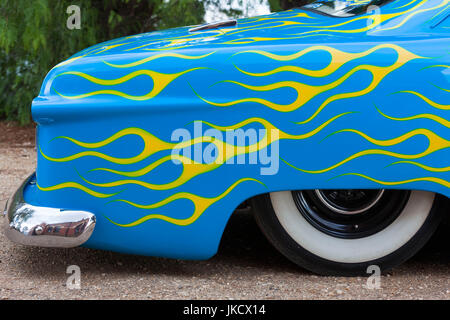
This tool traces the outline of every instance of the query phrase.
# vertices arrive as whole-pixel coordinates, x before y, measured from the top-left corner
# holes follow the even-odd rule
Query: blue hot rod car
[[[54,67],[46,77],[39,95],[33,102],[32,113],[37,126],[38,163],[36,173],[29,177],[9,201],[6,211],[6,234],[13,241],[28,245],[63,247],[85,246],[128,253],[186,259],[208,259],[216,253],[223,231],[231,214],[243,201],[250,200],[259,226],[276,248],[297,264],[318,273],[351,275],[363,273],[370,264],[385,270],[403,262],[420,249],[435,230],[450,195],[450,6],[448,0],[318,1],[300,8],[264,16],[142,34],[110,41],[87,49]]]

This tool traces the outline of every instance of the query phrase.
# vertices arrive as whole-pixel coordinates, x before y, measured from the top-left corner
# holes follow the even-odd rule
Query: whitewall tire
[[[437,209],[438,197],[435,193],[420,191],[406,191],[340,190],[325,191],[317,190],[313,191],[284,191],[263,195],[253,199],[255,215],[258,224],[271,243],[290,260],[311,271],[327,275],[364,275],[370,265],[378,265],[383,272],[401,263],[416,253],[430,238],[440,221],[440,215]],[[343,192],[344,196],[339,197]]]

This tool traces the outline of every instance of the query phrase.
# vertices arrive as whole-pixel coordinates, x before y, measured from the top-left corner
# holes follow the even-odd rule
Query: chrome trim
[[[229,27],[236,26],[237,24],[237,20],[231,19],[233,20],[230,20],[218,22],[211,23],[202,25],[189,29],[189,32],[196,32],[201,31],[214,29],[224,27]]]
[[[94,231],[96,220],[95,214],[85,211],[78,211],[36,206],[26,203],[24,199],[24,191],[27,186],[36,184],[36,176],[34,172],[18,189],[12,197],[8,200],[4,214],[6,221],[4,229],[5,234],[9,240],[24,245],[46,247],[51,247],[68,248],[80,246],[88,240]]]

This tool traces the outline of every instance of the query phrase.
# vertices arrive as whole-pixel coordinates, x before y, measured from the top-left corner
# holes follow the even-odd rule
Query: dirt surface
[[[1,233],[0,238],[0,299],[450,299],[450,235],[448,223],[442,227],[426,248],[408,262],[382,277],[380,290],[370,290],[366,288],[366,278],[319,277],[297,267],[280,255],[266,240],[259,230],[250,214],[235,214],[228,225],[218,254],[209,261],[184,261],[126,255],[82,248],[72,249],[51,249],[24,247],[10,243]],[[19,184],[34,170],[36,163],[33,128],[17,128],[0,123],[0,208],[3,209],[6,200]],[[66,285],[67,277],[66,270],[69,265],[78,265],[81,270],[81,289],[70,290]]]
[[[0,122],[0,146],[5,147],[20,147],[25,146],[34,147],[35,139],[35,129],[34,125],[31,125],[23,127],[18,126],[11,122]]]

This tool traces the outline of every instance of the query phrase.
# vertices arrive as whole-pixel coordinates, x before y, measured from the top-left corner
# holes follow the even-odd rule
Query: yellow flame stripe
[[[206,30],[200,34],[207,34],[207,36],[202,36],[196,37],[191,33],[186,34],[173,37],[169,37],[163,38],[152,39],[143,44],[136,47],[131,48],[124,50],[127,51],[133,51],[139,49],[144,48],[151,45],[160,43],[161,42],[169,42],[169,45],[173,45],[181,42],[178,40],[184,40],[188,41],[195,40],[201,40],[224,34],[219,30],[215,29],[213,30]],[[139,42],[142,43],[142,41]],[[212,35],[209,34],[214,34]]]
[[[174,49],[188,47],[190,46],[179,46],[191,41],[198,41],[210,38],[213,38],[224,34],[221,30],[208,30],[201,33],[202,35],[207,33],[207,36],[196,36],[191,33],[179,36],[165,38],[151,39],[151,41],[138,46],[128,49],[124,51],[132,51],[150,46],[156,44],[160,44],[161,42],[168,43],[161,47],[170,47]],[[146,50],[160,50],[158,49],[143,49]],[[210,35],[211,32],[214,35]]]
[[[166,162],[175,160],[179,161],[184,165],[189,165],[188,169],[183,167],[183,171],[180,177],[176,180],[168,184],[158,185],[145,183],[133,180],[128,180],[118,181],[106,184],[92,184],[97,186],[110,187],[132,183],[141,184],[151,189],[160,190],[164,190],[179,186],[194,177],[205,172],[208,172],[218,167],[229,159],[242,154],[255,152],[263,149],[276,140],[289,139],[297,140],[310,138],[321,131],[331,123],[344,116],[353,112],[346,112],[333,117],[308,133],[297,135],[288,134],[278,129],[272,124],[265,119],[257,118],[251,118],[231,126],[219,126],[203,121],[210,126],[219,130],[236,129],[241,128],[251,123],[257,122],[263,124],[268,134],[259,142],[249,146],[234,146],[219,140],[208,140],[215,144],[220,152],[218,156],[218,163],[202,164],[185,157],[176,155],[166,156],[140,170],[130,172],[114,170],[106,168],[98,168],[90,171],[105,171],[128,177],[140,177],[150,172],[162,164]],[[201,142],[205,137],[200,137],[176,146],[181,149],[191,145]],[[278,130],[278,138],[270,135],[271,130]],[[84,180],[89,183],[93,183],[86,180]]]
[[[277,28],[290,25],[301,25],[308,24],[303,22],[289,21],[273,21],[253,26],[221,29],[215,30],[209,30],[204,33],[216,33],[211,35],[196,37],[191,34],[170,38],[154,39],[149,43],[144,44],[127,50],[125,51],[130,51],[143,48],[162,41],[170,42],[161,48],[157,49],[145,49],[143,50],[158,51],[170,49],[177,49],[187,47],[191,45],[181,46],[191,41],[195,41],[197,42],[201,40],[208,39],[216,38],[227,34],[231,35],[249,31],[264,29]],[[278,23],[275,25],[271,24]]]
[[[96,48],[93,49],[88,51],[84,54],[83,55],[68,59],[68,60],[62,62],[55,66],[52,70],[60,67],[65,66],[75,61],[87,56],[91,54],[98,54],[102,53],[114,48],[128,44],[129,43],[119,43],[121,44],[109,45],[104,47]],[[100,51],[95,53],[94,53],[96,49],[97,50],[100,49]]]
[[[387,48],[391,48],[396,49],[401,47],[391,44],[381,44],[360,53],[356,53],[346,52],[327,46],[312,46],[304,49],[295,53],[286,55],[282,55],[276,54],[261,50],[247,50],[236,53],[234,56],[248,53],[252,53],[264,56],[273,60],[283,62],[292,61],[298,59],[311,52],[320,51],[324,51],[329,53],[332,58],[330,64],[326,69],[331,68],[331,64],[333,64],[339,61],[340,63],[347,62],[354,59],[366,56],[380,49]],[[331,74],[331,72],[326,74]]]
[[[131,164],[139,162],[147,158],[154,153],[172,148],[173,144],[165,142],[146,131],[138,128],[127,128],[102,141],[94,143],[89,143],[83,142],[67,137],[62,136],[55,139],[66,139],[82,147],[90,149],[102,147],[114,142],[123,137],[130,135],[135,135],[140,136],[144,143],[144,147],[141,153],[135,157],[127,158],[120,158],[114,157],[95,151],[84,151],[67,157],[57,158],[51,157],[45,154],[39,145],[40,153],[48,160],[55,162],[67,162],[88,156],[92,156],[100,158],[116,164]]]
[[[104,183],[95,183],[83,177],[80,177],[87,183],[99,187],[116,187],[131,184],[138,185],[151,190],[168,190],[182,185],[191,179],[196,176],[213,170],[219,167],[221,165],[216,163],[205,164],[196,162],[187,157],[175,155],[171,155],[162,158],[148,166],[135,172],[128,172],[126,173],[119,171],[101,168],[96,169],[91,171],[105,171],[131,177],[136,176],[141,176],[151,171],[163,163],[171,161],[180,161],[183,165],[183,169],[181,175],[172,182],[163,184],[154,184],[138,180],[127,179]]]
[[[429,142],[429,145],[426,150],[418,154],[402,154],[379,149],[371,149],[359,152],[327,168],[319,170],[307,170],[297,167],[282,159],[286,164],[295,169],[302,172],[316,174],[328,172],[341,166],[355,159],[368,155],[384,155],[398,158],[409,159],[418,159],[443,149],[450,148],[450,142],[431,131],[426,129],[417,129],[396,138],[387,140],[380,140],[372,138],[361,131],[350,129],[344,129],[335,133],[346,132],[352,132],[359,135],[371,143],[381,146],[393,146],[403,142],[415,136],[422,135],[428,138]]]
[[[160,73],[150,70],[138,70],[117,79],[100,79],[81,72],[77,72],[75,71],[62,73],[60,76],[69,75],[73,75],[81,77],[93,83],[105,86],[112,86],[124,83],[139,76],[144,75],[149,76],[153,81],[153,89],[148,93],[142,96],[135,96],[127,94],[117,90],[100,90],[84,94],[73,96],[64,95],[58,92],[57,93],[61,96],[68,99],[80,99],[97,95],[106,94],[120,96],[127,99],[138,101],[142,101],[152,99],[158,95],[172,82],[179,77],[190,72],[207,68],[194,68],[185,71],[173,74],[166,74]]]
[[[262,77],[277,74],[281,72],[293,72],[312,77],[325,77],[330,75],[336,71],[345,64],[356,59],[362,58],[382,49],[392,49],[398,52],[405,50],[398,46],[391,44],[381,44],[362,52],[358,53],[345,52],[328,46],[312,46],[290,55],[281,55],[259,50],[248,50],[237,53],[234,55],[238,55],[246,53],[252,53],[264,56],[273,60],[283,62],[293,61],[302,57],[309,53],[319,51],[324,51],[330,54],[331,60],[329,64],[325,68],[318,70],[312,70],[295,66],[283,66],[267,72],[257,73],[250,73],[238,68],[238,70],[247,75]]]
[[[287,39],[295,39],[299,35],[307,35],[317,33],[338,33],[345,34],[360,33],[376,29],[373,31],[379,31],[382,29],[377,29],[381,24],[387,21],[406,14],[406,18],[396,25],[383,30],[398,29],[415,16],[422,13],[440,8],[444,6],[448,3],[448,0],[444,1],[440,4],[434,7],[423,9],[418,9],[428,2],[425,0],[419,2],[418,2],[412,7],[406,10],[387,14],[379,14],[377,13],[360,16],[342,23],[324,26],[313,23],[297,23],[298,28],[313,28],[313,30],[306,31],[295,34]],[[361,20],[366,20],[371,22],[365,27],[360,28],[338,29],[338,28],[343,26],[350,25]],[[273,28],[279,28],[286,25],[281,23],[281,25],[270,27]],[[262,39],[256,39],[256,41],[266,41]],[[232,44],[232,42],[228,42],[228,44]],[[270,28],[269,26],[264,28]],[[293,25],[296,25],[294,22]]]
[[[159,39],[154,39],[150,42],[127,50],[125,51],[130,51],[140,49],[155,44],[160,44],[161,42],[168,43],[158,49],[152,48],[143,50],[156,51],[172,49],[178,49],[192,46],[190,45],[185,45],[189,42],[193,41],[197,43],[204,40],[216,38],[223,35],[228,32],[233,31],[230,29],[219,29],[217,30],[208,30],[199,34],[199,35],[208,34],[205,36],[199,36],[190,33],[186,35]]]
[[[147,51],[152,51],[156,52],[161,51],[175,50],[185,48],[191,47],[191,45],[186,45],[184,46],[179,46],[175,47],[171,46],[166,46],[159,48],[157,48],[143,49]]]
[[[182,162],[183,163],[188,163],[190,159],[182,157],[184,158],[182,159],[178,159],[178,157],[172,157],[172,155],[170,155],[161,158],[149,165],[139,170],[131,172],[120,171],[107,168],[96,168],[89,171],[89,172],[102,171],[108,172],[128,177],[139,177],[144,175],[152,171],[164,163],[165,163],[172,160],[177,160]],[[156,184],[154,187],[156,188]]]
[[[180,226],[187,226],[197,221],[204,212],[213,204],[227,196],[235,187],[245,181],[253,181],[264,185],[263,183],[255,179],[249,178],[243,178],[234,183],[223,193],[216,197],[210,198],[198,196],[191,193],[183,192],[175,194],[164,200],[150,205],[141,205],[125,200],[117,200],[141,209],[154,209],[162,207],[177,200],[184,199],[190,200],[195,205],[195,209],[192,215],[185,219],[178,219],[159,214],[151,214],[143,217],[133,222],[126,224],[118,223],[108,218],[107,219],[114,224],[121,227],[134,227],[153,219],[158,219]]]
[[[327,99],[320,106],[308,119],[298,123],[306,123],[312,120],[329,104],[338,100],[356,97],[364,95],[374,90],[378,85],[387,75],[396,70],[408,62],[414,59],[423,58],[396,45],[390,44],[386,44],[381,47],[394,49],[398,54],[397,60],[390,66],[386,67],[382,67],[370,65],[360,65],[353,68],[340,78],[328,84],[320,86],[314,86],[294,81],[284,81],[262,86],[254,86],[235,81],[227,80],[218,83],[232,83],[250,90],[267,92],[282,88],[291,88],[297,92],[297,97],[291,104],[278,104],[262,98],[245,98],[224,103],[214,102],[206,99],[194,91],[199,98],[209,104],[220,107],[227,107],[250,102],[257,103],[281,112],[291,112],[301,107],[318,95],[328,91],[337,87],[346,81],[346,80],[359,71],[369,71],[372,75],[371,83],[364,89],[358,91],[333,95]],[[320,50],[326,50],[335,56],[343,56],[335,48],[320,46]],[[294,67],[290,66],[278,71],[279,72],[289,70],[293,72],[299,71]],[[325,73],[332,71],[335,66],[328,66]],[[370,50],[365,53],[370,54]],[[290,59],[296,56],[291,56]]]
[[[210,126],[215,129],[223,131],[228,130],[235,130],[243,127],[251,123],[258,123],[262,124],[267,131],[275,129],[275,130],[279,130],[279,140],[286,139],[299,140],[308,138],[313,136],[321,131],[330,124],[336,120],[346,115],[352,114],[356,112],[347,112],[335,116],[331,118],[319,126],[315,129],[309,132],[304,134],[296,135],[288,134],[277,128],[267,120],[260,118],[255,118],[257,117],[247,119],[237,124],[229,126],[221,126],[215,125],[206,121],[201,121],[201,122]]]
[[[77,189],[82,191],[94,197],[99,198],[108,198],[116,195],[120,193],[120,192],[112,194],[106,194],[97,192],[90,189],[82,185],[75,182],[66,182],[54,186],[48,187],[43,187],[38,184],[37,185],[38,188],[43,191],[54,191],[69,188]]]
[[[95,55],[97,55],[110,50],[111,49],[113,49],[130,43],[128,42],[124,42],[126,43],[121,43],[112,45],[108,45],[104,47],[99,47],[100,51],[96,52]]]
[[[141,65],[151,61],[158,60],[158,59],[170,57],[183,59],[188,60],[196,60],[204,58],[210,56],[216,52],[212,52],[207,54],[196,56],[192,56],[175,53],[167,53],[155,55],[127,64],[116,64],[110,63],[106,61],[102,61],[106,64],[112,67],[119,68],[129,68]]]
[[[405,4],[401,6],[396,8],[396,9],[400,9],[408,6],[411,5],[411,4],[416,2],[418,0],[414,0],[410,1],[410,2]]]
[[[381,30],[390,30],[398,28],[402,26],[407,21],[412,17],[418,14],[432,10],[440,8],[448,3],[448,0],[443,1],[441,4],[431,8],[423,9],[417,9],[428,2],[424,0],[419,3],[413,7],[412,7],[407,10],[398,12],[382,14],[377,13],[360,16],[350,20],[340,23],[332,25],[326,26],[313,26],[317,29],[296,34],[301,35],[306,34],[320,32],[324,30],[327,32],[331,32],[348,34],[365,32],[373,29],[376,31],[380,31],[381,29],[375,29],[377,27],[386,21],[393,19],[400,16],[408,14],[404,20],[400,23],[394,26],[387,29],[383,29]],[[348,25],[361,20],[367,20],[372,22],[365,27],[355,29],[335,29],[339,27]],[[299,26],[300,29],[303,26]]]
[[[389,30],[393,30],[399,28],[404,25],[411,19],[415,16],[422,13],[438,9],[443,7],[447,5],[449,1],[447,0],[445,1],[444,1],[439,5],[432,7],[420,10],[413,12],[407,16],[402,21],[402,22],[394,26],[385,28],[382,28],[374,30],[376,32]],[[428,1],[423,1],[426,2]]]
[[[147,131],[140,128],[135,127],[131,127],[119,131],[106,139],[101,141],[92,143],[84,142],[65,136],[60,136],[53,139],[52,140],[62,139],[66,139],[79,146],[90,149],[99,148],[106,146],[114,142],[123,137],[131,135],[135,135],[142,138],[143,142],[150,141],[154,144],[164,144],[166,143],[157,138],[153,135]]]
[[[259,30],[263,29],[264,30],[279,28],[286,26],[301,26],[305,25],[310,26],[310,24],[309,23],[293,21],[286,20],[288,21],[274,21],[260,24],[256,26],[251,26],[232,29],[221,29],[221,31],[226,33],[228,35],[233,35],[238,34],[244,32]],[[276,25],[272,25],[273,23],[277,23]]]
[[[447,92],[449,92],[450,94],[450,90],[448,89],[446,89],[434,84],[431,84],[440,90]]]
[[[383,140],[375,139],[362,132],[358,130],[352,129],[343,129],[336,132],[331,135],[345,132],[349,132],[354,133],[359,135],[368,141],[376,145],[381,146],[391,146],[399,144],[413,137],[420,135],[427,137],[430,142],[429,149],[433,152],[450,146],[450,141],[443,138],[439,136],[435,133],[427,129],[416,129],[402,135],[396,138],[387,140]]]
[[[289,38],[282,38],[276,37],[278,38],[270,37],[247,37],[243,38],[239,38],[228,41],[221,43],[222,44],[230,45],[249,44],[257,42],[268,41],[282,40],[291,39]]]
[[[363,15],[341,23],[325,26],[314,23],[292,23],[295,27],[295,25],[300,28],[312,28],[312,30],[297,33],[285,38],[275,38],[271,39],[267,38],[255,38],[252,40],[239,42],[240,39],[225,42],[222,44],[242,44],[263,41],[293,39],[297,39],[297,36],[306,36],[318,33],[347,34],[360,33],[372,30],[376,31],[397,29],[402,26],[416,15],[429,11],[438,9],[444,6],[448,3],[448,0],[443,1],[441,4],[434,7],[423,9],[418,9],[428,1],[424,0],[422,1],[413,1],[408,4],[397,9],[409,6],[411,4],[417,2],[414,6],[406,10],[402,11],[384,14],[380,14],[376,13]],[[389,20],[402,16],[402,15],[406,15],[405,19],[393,26],[385,29],[379,29],[378,27],[383,23]],[[366,27],[359,28],[339,29],[338,28],[343,26],[350,25],[361,20],[366,20],[369,22]],[[280,25],[264,28],[279,28],[285,26],[285,24],[280,24]],[[246,30],[240,31],[245,32]]]
[[[337,177],[339,177],[352,175],[354,176],[358,176],[379,184],[390,186],[394,186],[399,185],[416,182],[433,182],[448,188],[450,187],[450,182],[446,181],[446,180],[434,177],[425,177],[417,178],[401,181],[395,181],[391,182],[378,180],[374,178],[362,174],[356,173],[346,173],[348,174],[343,174]]]
[[[399,55],[397,61],[392,65],[388,67],[381,67],[365,65],[362,65],[355,68],[339,80],[335,81],[337,85],[332,84],[331,87],[333,88],[342,83],[352,75],[361,70],[369,71],[372,75],[372,79],[370,84],[364,89],[358,91],[346,93],[342,93],[334,95],[326,99],[312,115],[307,119],[303,121],[299,122],[299,124],[304,124],[309,122],[319,115],[322,110],[331,103],[339,100],[358,97],[365,95],[373,91],[379,84],[384,78],[394,71],[398,69],[404,65],[408,62],[415,59],[422,58],[400,47],[396,49],[399,50]]]
[[[242,25],[264,21],[276,20],[283,19],[304,18],[311,19],[317,19],[317,18],[309,16],[307,13],[303,12],[300,12],[295,14],[289,15],[285,15],[283,14],[279,16],[275,17],[254,18],[248,18],[248,19],[253,21],[243,22],[238,23],[241,25]]]
[[[107,183],[95,183],[84,178],[84,181],[95,186],[102,187],[113,187],[131,184],[139,185],[152,190],[168,190],[179,186],[199,175],[213,170],[219,167],[230,159],[240,155],[256,152],[265,148],[277,140],[284,139],[301,140],[314,136],[330,124],[340,118],[352,112],[348,112],[336,116],[330,119],[313,130],[305,134],[295,135],[288,134],[278,129],[268,121],[260,118],[252,118],[235,125],[225,127],[217,126],[204,122],[219,130],[233,129],[240,128],[250,123],[257,122],[263,124],[267,133],[259,142],[248,146],[234,146],[217,139],[209,141],[216,145],[218,152],[217,161],[212,163],[202,163],[194,162],[190,159],[183,156],[175,155],[167,156],[157,161],[142,169],[131,172],[120,171],[103,168],[98,168],[90,171],[105,171],[128,177],[137,177],[145,175],[163,163],[175,160],[180,161],[183,165],[183,170],[180,176],[172,182],[164,184],[152,184],[137,180],[120,180]],[[193,142],[189,141],[181,145],[180,150]],[[278,134],[276,137],[271,134],[272,130],[276,130]],[[202,140],[195,140],[197,142]]]
[[[392,117],[387,115],[382,112],[377,108],[378,112],[383,116],[389,119],[397,121],[406,121],[418,119],[427,119],[432,120],[448,128],[450,128],[450,121],[447,120],[443,118],[433,114],[420,114],[409,117],[399,118]]]
[[[439,103],[433,101],[422,94],[414,91],[405,90],[407,91],[400,91],[397,93],[407,93],[412,94],[420,98],[427,103],[435,108],[443,110],[450,110],[450,105],[439,104]]]
[[[312,37],[316,37],[320,36],[327,37],[342,37],[340,38],[344,37],[339,35],[333,34],[321,33],[317,33],[315,34],[311,34],[302,36],[290,37],[276,37],[278,38],[270,37],[248,37],[235,39],[220,43],[223,44],[227,44],[231,45],[240,44],[249,44],[257,42],[283,40],[302,39]]]
[[[393,163],[390,165],[403,164],[409,164],[417,166],[427,171],[434,172],[446,172],[450,171],[450,166],[444,167],[439,168],[433,167],[416,162],[412,161],[398,161]]]
[[[428,66],[421,69],[419,71],[425,70],[431,68],[450,68],[450,65],[430,65],[432,66]]]

